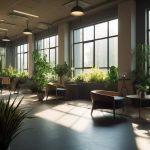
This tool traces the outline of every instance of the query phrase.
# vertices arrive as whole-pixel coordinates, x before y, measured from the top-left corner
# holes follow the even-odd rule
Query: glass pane
[[[55,36],[51,37],[50,38],[50,47],[55,47],[56,45],[55,40]]]
[[[58,64],[58,47],[56,47],[56,64]]]
[[[94,38],[94,26],[91,26],[84,28],[84,41],[93,40]]]
[[[17,61],[17,67],[19,73],[20,71],[20,63],[21,65],[20,58],[20,54],[18,54]]]
[[[28,58],[27,54],[29,53],[24,53],[24,69],[27,69],[28,67]]]
[[[75,76],[77,76],[81,74],[82,74],[82,69],[75,69]]]
[[[118,37],[113,37],[115,38],[110,38],[109,41],[109,66],[116,66],[117,68],[118,64]]]
[[[28,50],[28,44],[24,44],[24,52],[27,52]]]
[[[2,68],[3,70],[6,66],[6,59],[5,55],[3,56],[1,56],[2,62]]]
[[[17,46],[17,53],[20,53],[20,46]]]
[[[104,23],[102,23],[95,25],[95,37],[96,39],[101,38],[107,37],[108,35],[108,23],[106,22]]]
[[[149,42],[148,44],[150,45],[150,36],[150,32],[148,32],[149,38],[148,36],[149,40],[148,42]]]
[[[82,44],[75,44],[74,47],[74,66],[77,68],[81,68],[82,66],[82,50],[83,52],[82,48]]]
[[[91,43],[85,43],[84,46],[84,67],[93,67],[93,42],[89,42]]]
[[[45,56],[46,54],[46,59],[48,63],[49,61],[49,49],[45,49],[44,54]]]
[[[21,64],[20,68],[21,66],[21,70],[22,72],[24,67],[23,60],[23,53],[21,53],[21,62],[20,66]]]
[[[118,34],[118,19],[114,19],[116,20],[109,21],[109,36],[119,35]]]
[[[89,73],[91,69],[84,69],[83,72],[85,73]]]
[[[24,45],[21,45],[20,48],[20,52],[23,53],[24,51]]]
[[[38,49],[43,49],[43,40],[39,40],[38,43]]]
[[[104,40],[99,40],[95,41],[95,67],[107,67],[107,54],[108,56],[107,51],[107,39],[102,39]]]
[[[55,65],[55,49],[50,49],[50,63],[53,65]]]
[[[0,55],[5,55],[5,48],[1,47],[0,48]]]
[[[42,58],[44,54],[43,55],[43,50],[39,50],[39,52],[41,56]]]
[[[44,48],[49,48],[49,38],[45,38],[47,39],[44,39]]]
[[[148,23],[149,25],[149,30],[150,28],[150,10],[148,15],[149,17]]]
[[[56,39],[56,46],[58,46],[58,41],[59,39],[57,34]]]
[[[74,33],[74,43],[81,42],[82,42],[82,29],[77,29],[79,30],[75,30]]]

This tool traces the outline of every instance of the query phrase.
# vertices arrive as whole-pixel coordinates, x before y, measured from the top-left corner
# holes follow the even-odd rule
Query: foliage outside
[[[76,82],[104,82],[106,81],[112,84],[117,82],[118,78],[118,70],[115,66],[111,66],[107,74],[106,72],[101,70],[97,68],[92,68],[89,73],[84,73],[75,77],[74,80]]]
[[[50,65],[46,60],[46,56],[42,57],[38,52],[37,50],[33,52],[33,59],[34,69],[32,79],[33,77],[33,81],[37,87],[39,93],[40,92],[44,89],[44,88],[48,82],[48,73],[49,73],[51,69]]]
[[[29,110],[28,112],[21,108],[19,108],[20,105],[23,99],[23,97],[17,102],[16,103],[17,97],[15,99],[11,100],[11,94],[8,99],[1,98],[0,101],[0,149],[4,150],[8,150],[7,149],[12,141],[13,140],[14,140],[16,136],[17,136],[24,130],[20,129],[23,127],[23,123],[24,119],[29,118],[31,118],[27,115],[29,114]]]

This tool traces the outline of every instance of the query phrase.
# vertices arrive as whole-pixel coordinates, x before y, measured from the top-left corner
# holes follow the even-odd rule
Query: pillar
[[[128,93],[128,94],[132,92],[132,88],[131,73],[133,69],[134,71],[135,65],[135,54],[136,38],[136,25],[135,21],[136,15],[135,7],[136,9],[135,1],[133,0],[128,0],[123,2],[118,5],[118,11],[119,27],[118,46],[118,66],[120,79],[124,73],[125,74],[127,79],[126,81],[126,85],[129,92]],[[122,86],[122,81],[120,80],[118,84],[118,87],[120,91]]]

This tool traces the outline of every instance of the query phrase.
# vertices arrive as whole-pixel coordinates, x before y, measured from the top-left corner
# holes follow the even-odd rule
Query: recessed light
[[[16,13],[28,16],[38,18],[39,16],[32,14],[20,11],[16,10],[13,10],[14,13]]]
[[[0,28],[0,30],[7,31],[8,31],[8,29],[2,28]]]

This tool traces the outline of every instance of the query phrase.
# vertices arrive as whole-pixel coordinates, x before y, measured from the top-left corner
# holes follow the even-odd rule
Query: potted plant
[[[51,69],[50,65],[46,60],[46,56],[42,57],[41,56],[38,52],[37,50],[33,52],[33,59],[34,69],[32,78],[34,83],[37,87],[37,92],[39,100],[43,100],[43,99],[45,95],[44,89],[48,82],[48,73],[49,73]]]
[[[144,98],[144,97],[146,93],[149,89],[149,86],[147,85],[137,84],[139,85],[136,85],[138,92],[139,95],[140,93],[140,96]]]
[[[11,142],[20,134],[22,130],[20,129],[22,128],[24,119],[28,118],[32,118],[28,116],[29,112],[30,111],[25,111],[25,110],[19,107],[23,99],[23,97],[16,103],[17,96],[16,98],[12,100],[10,95],[8,99],[6,99],[2,98],[0,101],[0,149],[5,150],[7,150],[8,149]]]
[[[62,86],[63,82],[63,76],[67,74],[70,70],[70,68],[65,61],[64,64],[57,64],[54,68],[55,73],[59,76],[59,82]]]

